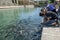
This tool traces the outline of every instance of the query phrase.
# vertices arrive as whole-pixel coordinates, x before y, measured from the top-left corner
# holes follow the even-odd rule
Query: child
[[[58,16],[55,12],[49,11],[47,11],[47,10],[43,8],[44,9],[41,9],[40,17],[41,16],[45,17],[44,18],[44,20],[43,24],[48,25],[58,26]]]

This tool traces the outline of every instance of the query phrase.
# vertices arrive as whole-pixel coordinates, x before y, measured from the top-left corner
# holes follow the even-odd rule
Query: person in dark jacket
[[[58,26],[58,16],[55,12],[49,11],[47,11],[47,10],[43,8],[44,9],[41,9],[40,17],[41,16],[45,17],[44,18],[43,24],[48,25]]]

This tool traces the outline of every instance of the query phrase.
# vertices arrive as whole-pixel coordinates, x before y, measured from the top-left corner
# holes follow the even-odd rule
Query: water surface
[[[0,8],[0,39],[3,40],[40,40],[42,31],[42,28],[40,24],[42,21],[42,17],[39,16],[39,13],[41,8],[13,8],[11,9],[3,9],[1,10]]]

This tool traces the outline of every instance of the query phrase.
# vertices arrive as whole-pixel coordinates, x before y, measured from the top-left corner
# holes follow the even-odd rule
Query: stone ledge
[[[51,28],[43,28],[42,36],[41,40],[60,40],[60,28],[55,28],[49,27]]]
[[[24,8],[24,6],[25,5],[22,5],[18,6],[0,6],[0,9],[9,8],[21,7]],[[28,8],[34,8],[34,5],[26,5],[25,7]]]

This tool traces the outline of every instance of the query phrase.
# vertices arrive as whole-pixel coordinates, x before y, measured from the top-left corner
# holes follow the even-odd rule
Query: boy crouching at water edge
[[[46,11],[48,10],[44,8],[42,10],[41,8],[41,13],[39,15],[44,17],[44,20],[42,24],[46,25],[47,26],[59,26],[58,23],[58,15],[54,12],[50,11]]]

